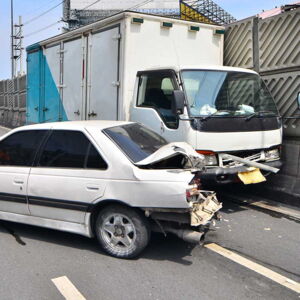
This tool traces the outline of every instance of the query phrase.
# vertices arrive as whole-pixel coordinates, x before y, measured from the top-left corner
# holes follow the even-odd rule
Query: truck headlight
[[[265,152],[265,156],[266,160],[275,160],[280,158],[280,156],[279,149],[274,149],[266,151]]]
[[[204,161],[206,166],[216,166],[218,165],[218,161],[216,153],[212,151],[196,150],[196,152],[203,155],[204,157]]]

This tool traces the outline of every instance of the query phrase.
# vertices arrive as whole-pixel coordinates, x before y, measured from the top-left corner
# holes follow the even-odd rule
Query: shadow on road
[[[30,240],[34,240],[63,246],[77,249],[86,250],[102,255],[106,255],[98,245],[97,240],[75,234],[39,227],[17,223],[6,221],[0,221],[0,233],[11,234],[16,241],[16,246],[25,247],[30,244]],[[186,258],[191,256],[191,252],[195,246],[185,242],[170,234],[165,238],[162,234],[153,233],[149,245],[141,255],[134,260],[145,259],[163,261],[170,261],[185,265],[189,265],[193,263]]]
[[[30,244],[30,240],[42,241],[40,242],[55,244],[76,249],[87,250],[102,255],[106,255],[99,246],[97,240],[75,234],[34,226],[0,220],[0,232],[12,235],[16,242],[20,247],[26,247],[26,244]],[[161,234],[153,233],[149,245],[141,255],[134,260],[145,259],[159,261],[170,261],[187,266],[192,264],[192,252],[195,247],[203,247],[201,246],[187,243],[169,233],[166,238]],[[224,201],[221,213],[230,214],[245,210],[246,209],[229,201]],[[213,243],[217,238],[215,235],[217,234],[212,227],[205,240]],[[222,226],[222,221],[221,223],[217,226]]]
[[[147,249],[142,254],[140,258],[161,261],[170,261],[184,265],[190,265],[193,263],[187,258],[192,256],[191,254],[192,250],[196,247],[202,247],[200,246],[187,243],[174,236],[170,233],[166,238],[161,234],[157,234],[153,233],[150,243]]]

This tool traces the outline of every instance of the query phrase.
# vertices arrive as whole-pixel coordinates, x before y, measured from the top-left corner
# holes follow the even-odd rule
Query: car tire
[[[95,226],[95,232],[98,240],[103,249],[110,255],[119,258],[133,258],[140,254],[149,243],[151,233],[149,223],[145,216],[141,213],[131,208],[119,205],[109,205],[99,212]]]

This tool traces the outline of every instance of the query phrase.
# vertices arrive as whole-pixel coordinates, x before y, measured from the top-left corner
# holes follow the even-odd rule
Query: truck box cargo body
[[[27,48],[28,78],[28,99],[27,122],[31,123],[67,120],[76,120],[97,119],[106,120],[129,119],[129,106],[133,93],[137,71],[164,66],[194,65],[195,61],[202,64],[222,65],[223,59],[223,35],[214,35],[214,30],[220,27],[196,23],[192,32],[189,27],[194,23],[148,15],[125,12],[70,32],[49,39]],[[162,22],[166,23],[166,27],[162,27]]]
[[[256,72],[248,70],[223,66],[223,27],[133,12],[123,12],[108,18],[32,45],[27,48],[27,98],[27,123],[35,123],[74,120],[116,120],[135,121],[143,123],[170,141],[187,141],[200,153],[205,155],[207,164],[206,179],[223,183],[236,181],[238,172],[247,172],[247,166],[224,158],[220,154],[226,152],[254,161],[267,163],[275,167],[280,166],[279,147],[281,140],[281,129],[280,116],[272,98]],[[180,92],[185,106],[174,112],[175,92]]]

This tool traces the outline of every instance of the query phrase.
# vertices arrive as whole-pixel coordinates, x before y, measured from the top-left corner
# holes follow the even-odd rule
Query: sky
[[[66,25],[60,21],[62,17],[62,0],[13,0],[14,6],[14,20],[17,22],[20,15],[22,16],[23,22],[24,47],[47,38],[58,34],[62,32],[62,27]],[[266,10],[286,4],[291,3],[293,0],[213,0],[215,2],[232,15],[239,20],[256,14]],[[0,0],[0,80],[10,78],[11,74],[10,49],[10,4],[11,0]],[[35,18],[42,14],[43,14],[40,18]],[[26,68],[25,63],[23,68]]]

